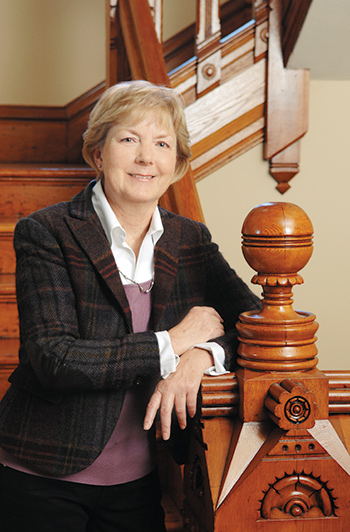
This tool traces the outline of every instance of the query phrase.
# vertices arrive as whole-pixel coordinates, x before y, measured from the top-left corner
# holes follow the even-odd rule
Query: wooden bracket
[[[307,131],[308,127],[309,75],[309,70],[289,70],[284,67],[282,44],[281,0],[271,0],[269,18],[269,38],[267,76],[266,123],[266,132],[264,152],[264,158],[270,161],[270,173],[278,183],[277,188],[282,194],[290,188],[289,181],[299,172],[300,152],[300,140]]]

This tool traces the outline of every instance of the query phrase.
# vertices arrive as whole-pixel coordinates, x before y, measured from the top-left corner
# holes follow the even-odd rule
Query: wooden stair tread
[[[0,356],[3,357],[7,355],[7,356],[12,357],[17,355],[19,346],[19,339],[15,338],[0,338]]]
[[[33,177],[33,176],[50,178],[54,179],[58,177],[69,178],[74,177],[89,178],[93,178],[96,174],[94,170],[85,164],[62,164],[64,163],[57,164],[45,163],[41,164],[35,163],[0,163],[0,178],[5,177]]]
[[[0,235],[2,234],[13,233],[16,224],[19,219],[18,215],[17,217],[5,217],[0,219]]]
[[[4,294],[5,293],[13,293],[15,290],[15,274],[5,273],[7,274],[0,274],[0,293]]]

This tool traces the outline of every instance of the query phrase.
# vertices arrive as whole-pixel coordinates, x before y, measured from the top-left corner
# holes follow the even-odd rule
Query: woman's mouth
[[[134,174],[130,174],[131,177],[143,180],[148,180],[153,179],[154,176],[152,175],[148,175]]]

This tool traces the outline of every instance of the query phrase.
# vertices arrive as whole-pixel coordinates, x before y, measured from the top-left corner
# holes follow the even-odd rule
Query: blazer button
[[[134,382],[135,385],[140,385],[142,380],[141,377],[137,377]]]

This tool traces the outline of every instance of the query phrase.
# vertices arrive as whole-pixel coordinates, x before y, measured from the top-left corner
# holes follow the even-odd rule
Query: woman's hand
[[[169,439],[171,430],[171,420],[173,408],[175,408],[180,428],[186,428],[187,409],[191,417],[195,416],[197,404],[197,396],[201,381],[205,371],[213,365],[213,360],[211,355],[208,351],[198,348],[193,348],[182,355],[176,371],[158,383],[148,405],[144,422],[144,429],[149,431],[160,408],[161,429],[163,440]]]
[[[224,335],[224,330],[223,321],[221,317],[215,309],[211,307],[193,307],[180,323],[168,331],[173,349],[176,354],[180,356],[197,344],[208,342],[208,341],[221,336]]]

